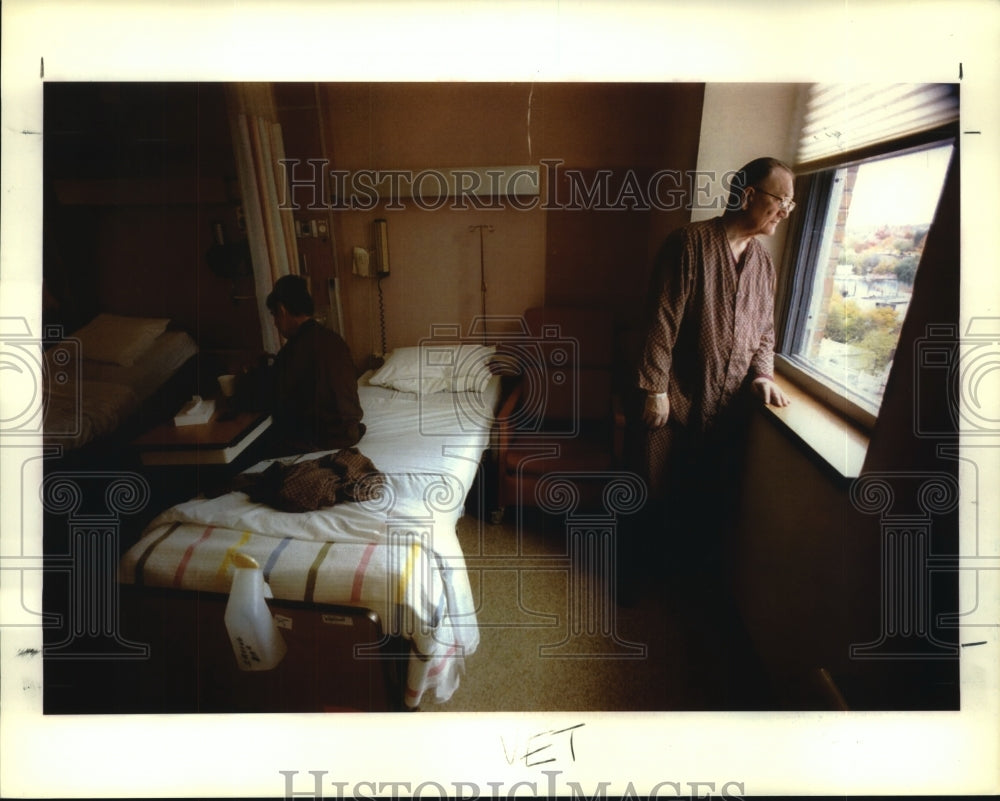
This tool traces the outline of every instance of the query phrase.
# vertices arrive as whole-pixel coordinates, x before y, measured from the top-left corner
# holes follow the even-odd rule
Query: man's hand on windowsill
[[[751,387],[753,392],[767,404],[778,407],[784,407],[789,405],[791,401],[783,391],[771,378],[765,377],[759,377],[753,381]]]

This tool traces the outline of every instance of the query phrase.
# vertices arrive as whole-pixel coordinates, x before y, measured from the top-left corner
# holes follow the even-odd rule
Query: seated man
[[[365,430],[357,388],[356,369],[347,344],[337,333],[325,327],[313,318],[314,305],[305,280],[299,276],[289,275],[278,279],[266,301],[278,331],[285,340],[263,382],[258,381],[264,396],[259,404],[271,412],[274,421],[263,442],[268,457],[350,447],[359,441]]]

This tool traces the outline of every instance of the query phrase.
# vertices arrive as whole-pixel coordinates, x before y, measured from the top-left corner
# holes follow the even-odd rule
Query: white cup
[[[218,381],[221,392],[223,396],[228,398],[233,396],[235,392],[236,378],[235,374],[218,375]]]

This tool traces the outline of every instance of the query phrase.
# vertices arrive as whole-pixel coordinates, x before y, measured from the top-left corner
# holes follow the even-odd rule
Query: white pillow
[[[428,394],[442,391],[447,388],[447,381],[443,370],[429,365],[422,370],[420,365],[421,351],[419,347],[396,348],[389,354],[384,363],[369,379],[369,384],[419,394]]]
[[[449,391],[457,392],[482,391],[489,380],[489,361],[496,348],[478,345],[470,345],[426,343],[422,346],[398,348],[392,351],[383,365],[369,379],[370,384],[418,394],[430,394]]]
[[[452,384],[451,391],[456,392],[483,392],[493,376],[490,365],[496,353],[496,348],[492,346],[465,344],[458,349],[452,375]]]
[[[153,343],[166,329],[170,318],[152,318],[132,317],[108,314],[99,314],[96,318],[72,335],[80,341],[81,355],[84,359],[130,367],[151,347]]]

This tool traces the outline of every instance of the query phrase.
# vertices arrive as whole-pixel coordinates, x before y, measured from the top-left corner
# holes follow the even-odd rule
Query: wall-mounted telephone
[[[389,250],[388,245],[387,222],[385,219],[376,219],[374,223],[375,265],[375,274],[380,277],[388,276],[390,271],[389,264]]]
[[[363,277],[383,278],[389,275],[389,257],[387,227],[387,222],[383,219],[374,220],[373,230],[374,246],[372,251],[359,247],[353,248],[352,270],[353,274]]]
[[[382,350],[376,355],[381,356],[386,353],[386,333],[385,306],[381,279],[389,275],[389,259],[387,221],[381,218],[375,220],[373,224],[373,248],[369,250],[361,247],[354,247],[352,257],[352,271],[354,275],[365,278],[376,278],[377,282],[379,309],[379,319]]]

